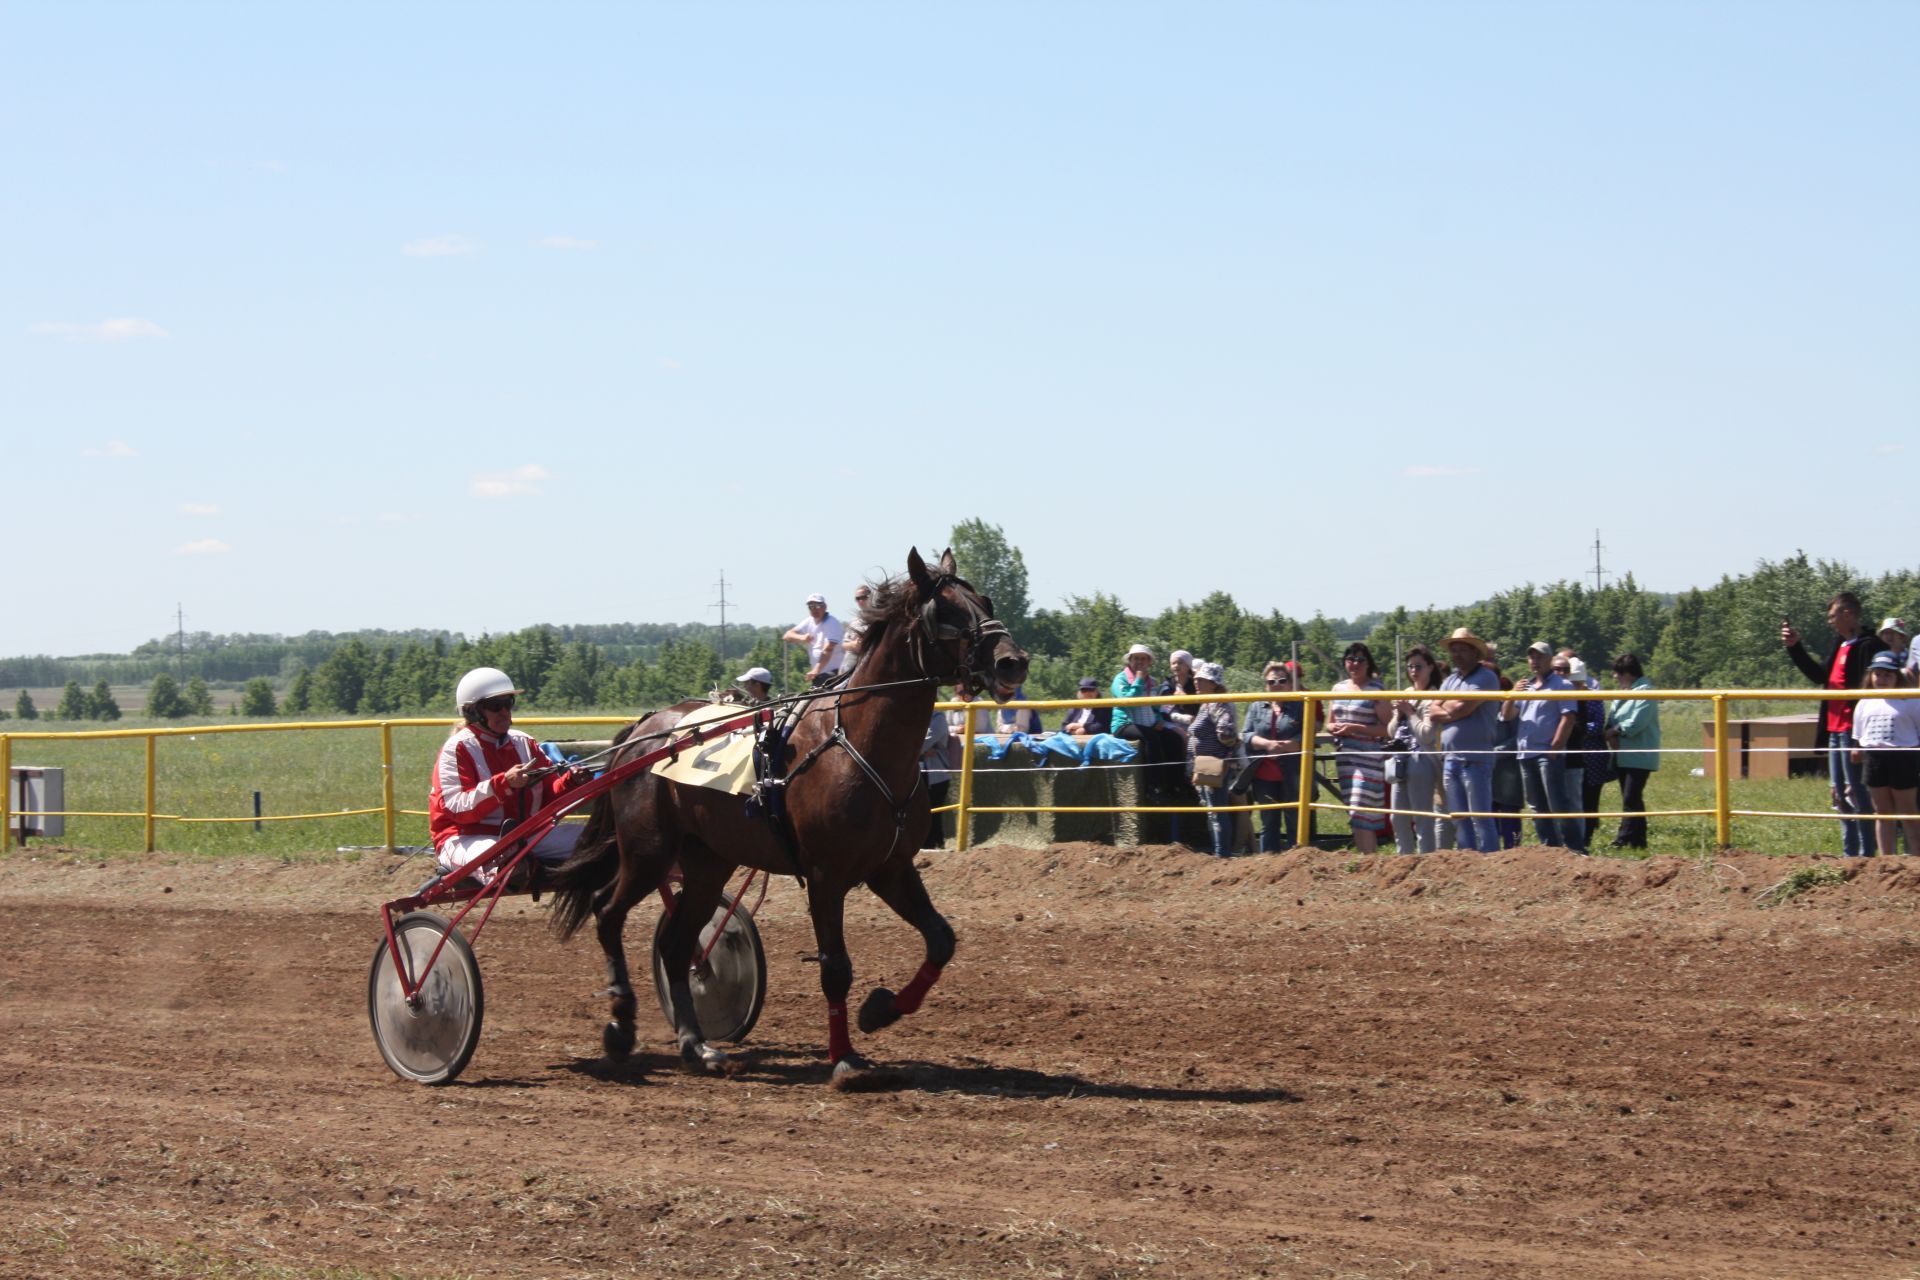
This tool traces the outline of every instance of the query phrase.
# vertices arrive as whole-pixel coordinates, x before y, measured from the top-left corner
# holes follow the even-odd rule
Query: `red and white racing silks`
[[[437,851],[453,837],[500,836],[503,821],[520,822],[571,788],[569,775],[564,770],[516,792],[508,787],[503,776],[509,769],[533,758],[539,751],[531,736],[512,728],[505,737],[497,737],[476,726],[462,725],[449,736],[437,757],[429,797],[429,823],[432,842]]]

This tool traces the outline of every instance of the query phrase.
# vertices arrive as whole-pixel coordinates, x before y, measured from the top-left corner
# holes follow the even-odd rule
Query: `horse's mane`
[[[862,645],[869,649],[881,640],[890,624],[896,621],[910,624],[916,619],[917,604],[913,598],[910,578],[899,576],[868,582],[870,597],[869,604],[859,610],[859,619],[864,629]]]

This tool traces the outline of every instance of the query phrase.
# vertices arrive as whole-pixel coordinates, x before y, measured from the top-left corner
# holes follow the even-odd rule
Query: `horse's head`
[[[1004,703],[1027,678],[1031,656],[1012,639],[1005,625],[993,617],[992,601],[958,576],[950,548],[932,570],[928,569],[915,547],[908,556],[908,576],[917,612],[914,644],[928,655],[920,661],[926,674],[948,677],[974,694],[984,694]]]

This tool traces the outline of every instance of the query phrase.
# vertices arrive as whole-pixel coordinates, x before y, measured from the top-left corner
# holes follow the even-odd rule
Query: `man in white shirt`
[[[784,633],[783,641],[805,645],[808,651],[810,666],[807,674],[810,684],[816,687],[826,683],[839,673],[844,655],[844,626],[828,612],[824,595],[816,593],[807,599],[809,617]]]

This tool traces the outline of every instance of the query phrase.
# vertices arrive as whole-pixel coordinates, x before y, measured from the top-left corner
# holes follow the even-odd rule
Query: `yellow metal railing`
[[[1616,688],[1611,690],[1484,691],[1480,690],[1384,690],[1377,692],[1290,691],[1279,699],[1267,692],[1153,696],[1127,699],[1116,698],[1035,700],[1018,703],[1021,710],[1052,711],[1090,706],[1189,705],[1211,702],[1238,703],[1277,701],[1303,705],[1299,799],[1285,803],[1214,806],[1213,812],[1232,813],[1297,808],[1297,831],[1306,832],[1313,809],[1349,813],[1350,805],[1313,801],[1311,779],[1315,758],[1315,741],[1321,703],[1337,700],[1414,701],[1605,701],[1708,702],[1712,707],[1715,801],[1713,809],[1637,810],[1634,817],[1714,817],[1716,846],[1730,848],[1733,817],[1779,817],[1833,820],[1833,813],[1796,813],[1732,808],[1727,708],[1730,700],[1805,702],[1825,699],[1850,701],[1879,696],[1898,698],[1920,697],[1920,689],[1685,690]],[[961,801],[939,811],[956,813],[956,849],[968,849],[972,813],[1007,813],[1196,812],[1191,806],[973,806],[972,801],[973,750],[963,750]],[[1510,813],[1445,812],[1369,807],[1365,812],[1416,816],[1490,818],[1524,816]],[[936,709],[996,708],[984,703],[941,702]],[[1619,815],[1574,813],[1554,816],[1597,818]],[[1860,820],[1915,816],[1868,814]]]
[[[450,726],[446,718],[403,718],[363,721],[317,721],[71,731],[0,731],[0,778],[11,778],[14,741],[137,739],[145,741],[144,802],[141,811],[25,810],[20,817],[142,818],[145,850],[154,851],[159,821],[193,824],[306,821],[381,813],[386,847],[394,848],[397,817],[422,816],[423,811],[395,806],[393,729]],[[383,777],[379,805],[309,814],[232,817],[199,817],[158,812],[159,741],[169,737],[227,734],[377,730]],[[1249,804],[1218,807],[1217,812],[1254,812],[1295,807],[1299,831],[1307,831],[1313,809],[1347,812],[1349,805],[1315,802],[1310,782],[1321,704],[1335,699],[1503,701],[1707,701],[1712,707],[1714,808],[1647,811],[1644,816],[1714,816],[1716,844],[1730,847],[1734,817],[1832,819],[1833,814],[1742,810],[1732,808],[1728,740],[1729,700],[1768,702],[1920,697],[1920,689],[1870,690],[1676,690],[1644,689],[1563,691],[1385,690],[1375,693],[1296,691],[1278,701],[1303,705],[1300,796],[1283,804]],[[956,847],[968,849],[972,813],[1193,812],[1186,806],[975,806],[974,752],[969,745],[961,754],[958,799],[935,812],[956,814]],[[1022,710],[1053,711],[1093,706],[1190,705],[1214,701],[1234,704],[1277,700],[1265,692],[1027,701],[1018,704]],[[516,720],[521,725],[566,726],[617,726],[632,722],[628,716],[528,716]],[[10,788],[0,786],[0,841],[10,841],[13,814]],[[992,703],[947,701],[936,704],[938,710],[998,711]],[[1380,808],[1376,812],[1459,817],[1514,816],[1472,813],[1433,815],[1426,811]],[[1866,819],[1910,815],[1862,815]]]

